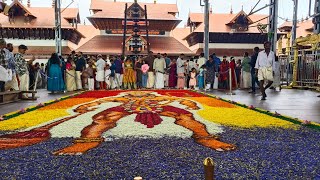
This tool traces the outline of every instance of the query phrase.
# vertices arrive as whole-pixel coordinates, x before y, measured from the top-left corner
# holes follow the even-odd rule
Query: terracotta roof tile
[[[297,37],[304,36],[308,36],[306,35],[312,34],[312,32],[314,27],[314,23],[313,25],[312,20],[308,20],[301,22],[301,21],[297,23]],[[292,22],[291,22],[287,21],[289,22],[285,22],[278,28],[280,29],[286,27],[290,28],[291,26],[292,28]]]
[[[51,28],[55,27],[55,17],[54,8],[46,7],[29,7],[31,8],[27,8],[33,16],[37,17],[33,19],[30,24],[23,23],[25,22],[23,21],[19,21],[17,20],[14,24],[10,24],[7,16],[0,14],[0,23],[2,27],[9,27],[30,28]],[[73,29],[73,28],[65,18],[75,18],[78,16],[79,10],[76,8],[67,8],[62,14],[61,25],[62,23],[62,28],[68,28]]]
[[[98,35],[93,38],[89,41],[76,50],[81,51],[86,54],[120,54],[122,51],[122,36],[112,36]],[[172,37],[158,37],[152,36],[148,38],[151,46],[151,50],[156,53],[166,53],[172,55],[177,55],[182,53],[189,54],[193,54],[193,52],[191,51],[181,43],[174,38]]]
[[[188,27],[186,28],[176,28],[172,31],[171,32],[171,36],[178,40],[178,41],[184,45],[184,46],[189,47],[189,46],[186,40],[183,40],[186,36],[190,34],[190,28]]]
[[[77,47],[80,47],[81,46],[90,40],[97,35],[101,34],[100,33],[100,30],[96,29],[94,26],[90,25],[78,25],[77,31],[78,30],[83,36],[84,34],[85,38],[82,38],[79,43]]]
[[[90,17],[91,18],[108,18],[123,19],[124,17],[125,3],[128,3],[128,8],[133,3],[127,2],[112,2],[104,0],[92,0],[91,6],[90,9],[92,10],[96,10],[100,11]],[[145,4],[146,6],[147,4],[148,19],[167,20],[179,20],[173,15],[168,13],[178,13],[178,8],[176,4],[165,4],[155,3],[157,4],[151,3],[139,3],[139,4],[143,9]]]
[[[210,14],[209,21],[210,19],[210,24],[209,28],[210,32],[220,32],[229,33],[231,30],[231,28],[225,24],[227,24],[238,14],[229,14],[231,13],[225,14],[218,14],[212,13],[214,14]],[[203,13],[191,13],[190,12],[189,17],[192,22],[201,22],[201,24],[196,28],[195,32],[204,32],[204,25],[203,21],[204,21]],[[263,18],[267,17],[267,15],[262,15],[254,14],[249,16],[250,19],[254,22],[255,22]],[[257,27],[249,27],[249,30],[244,33],[260,33]],[[265,19],[261,21],[258,23],[267,24],[267,19]],[[254,26],[258,24],[254,23],[249,26]]]

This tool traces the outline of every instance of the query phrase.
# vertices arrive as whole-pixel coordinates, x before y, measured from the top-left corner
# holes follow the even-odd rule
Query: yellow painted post
[[[293,69],[293,80],[291,84],[290,85],[291,87],[296,86],[297,86],[298,65],[298,47],[297,40],[296,40],[293,46],[294,54]]]
[[[205,180],[213,180],[214,178],[214,164],[213,159],[208,157],[208,158],[205,159],[203,163],[204,164]]]
[[[290,46],[291,38],[291,33],[289,33],[291,32],[287,33],[287,37],[286,48],[286,55],[289,56],[290,55],[291,45]]]
[[[281,36],[278,41],[278,55],[282,54],[282,40],[284,36]]]

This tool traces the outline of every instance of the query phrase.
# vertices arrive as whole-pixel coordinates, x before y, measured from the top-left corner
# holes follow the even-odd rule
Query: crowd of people
[[[27,91],[34,88],[46,88],[53,93],[60,92],[80,90],[115,89],[163,89],[167,88],[174,89],[198,89],[202,90],[219,89],[223,89],[227,90],[240,88],[245,89],[251,88],[250,93],[256,93],[256,83],[261,91],[263,101],[266,97],[265,90],[273,84],[273,88],[280,87],[280,66],[275,55],[270,49],[270,42],[264,44],[265,50],[260,52],[258,47],[254,48],[252,56],[249,56],[249,52],[244,53],[243,58],[236,61],[234,57],[227,58],[225,55],[221,60],[213,53],[207,61],[203,53],[198,57],[186,57],[183,53],[177,58],[170,58],[165,54],[159,53],[155,55],[150,51],[147,56],[125,56],[116,55],[105,58],[101,55],[93,56],[85,56],[80,52],[73,51],[65,59],[54,52],[45,67],[45,64],[34,63],[34,57],[27,61],[23,57],[28,47],[20,44],[17,54],[13,55],[13,49],[12,44],[6,44],[4,40],[0,40],[1,53],[0,54],[1,66],[0,70],[8,72],[7,79],[0,79],[0,83],[1,91],[10,90],[18,90]],[[269,80],[266,87],[264,80]]]
[[[35,57],[33,57],[28,61],[25,60],[23,55],[25,54],[28,48],[24,45],[20,45],[18,48],[18,51],[14,56],[13,51],[13,45],[10,43],[7,44],[4,39],[0,39],[0,92],[6,91],[17,90],[24,91],[28,91],[36,86],[37,87],[44,87],[43,85],[35,84],[35,79],[37,75],[36,72],[39,73],[39,69],[41,68],[39,63],[33,64]],[[42,68],[44,69],[44,64],[42,64]],[[23,96],[27,96],[25,93]]]

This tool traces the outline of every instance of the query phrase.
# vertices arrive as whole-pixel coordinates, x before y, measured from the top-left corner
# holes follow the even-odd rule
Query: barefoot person
[[[257,76],[260,83],[260,88],[262,95],[261,101],[262,100],[266,100],[267,95],[266,94],[265,90],[269,88],[272,85],[273,81],[273,70],[275,63],[275,55],[273,51],[271,51],[271,43],[268,41],[264,43],[264,46],[265,50],[260,52],[258,55],[257,61],[255,67]],[[267,85],[265,87],[264,84],[265,80],[267,81]]]
[[[24,45],[20,45],[18,48],[18,52],[19,53],[15,54],[15,58],[16,70],[20,84],[19,82],[19,87],[20,91],[29,91],[29,77],[28,64],[32,64],[35,59],[33,55],[32,59],[27,62],[24,57],[24,55],[26,52],[28,48]],[[22,97],[27,98],[27,96],[25,93]]]
[[[154,61],[153,66],[155,74],[155,89],[162,89],[164,88],[165,74],[166,64],[165,60],[161,55],[159,52],[157,55],[157,57]]]
[[[106,63],[104,59],[102,59],[102,55],[100,54],[96,57],[98,57],[98,60],[96,64],[97,68],[96,80],[99,82],[99,86],[100,90],[104,89],[105,73],[105,69]]]

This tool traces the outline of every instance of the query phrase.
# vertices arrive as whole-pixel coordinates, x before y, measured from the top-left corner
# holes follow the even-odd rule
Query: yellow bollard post
[[[291,39],[291,33],[287,33],[287,37],[286,48],[286,55],[289,56],[290,55],[291,45],[290,47]]]
[[[296,86],[297,86],[298,66],[298,45],[296,41],[295,42],[293,46],[294,52],[293,70],[293,80],[291,84],[290,85],[291,87]]]
[[[213,180],[214,178],[214,162],[212,158],[209,157],[205,159],[203,163],[204,164],[205,180]]]

